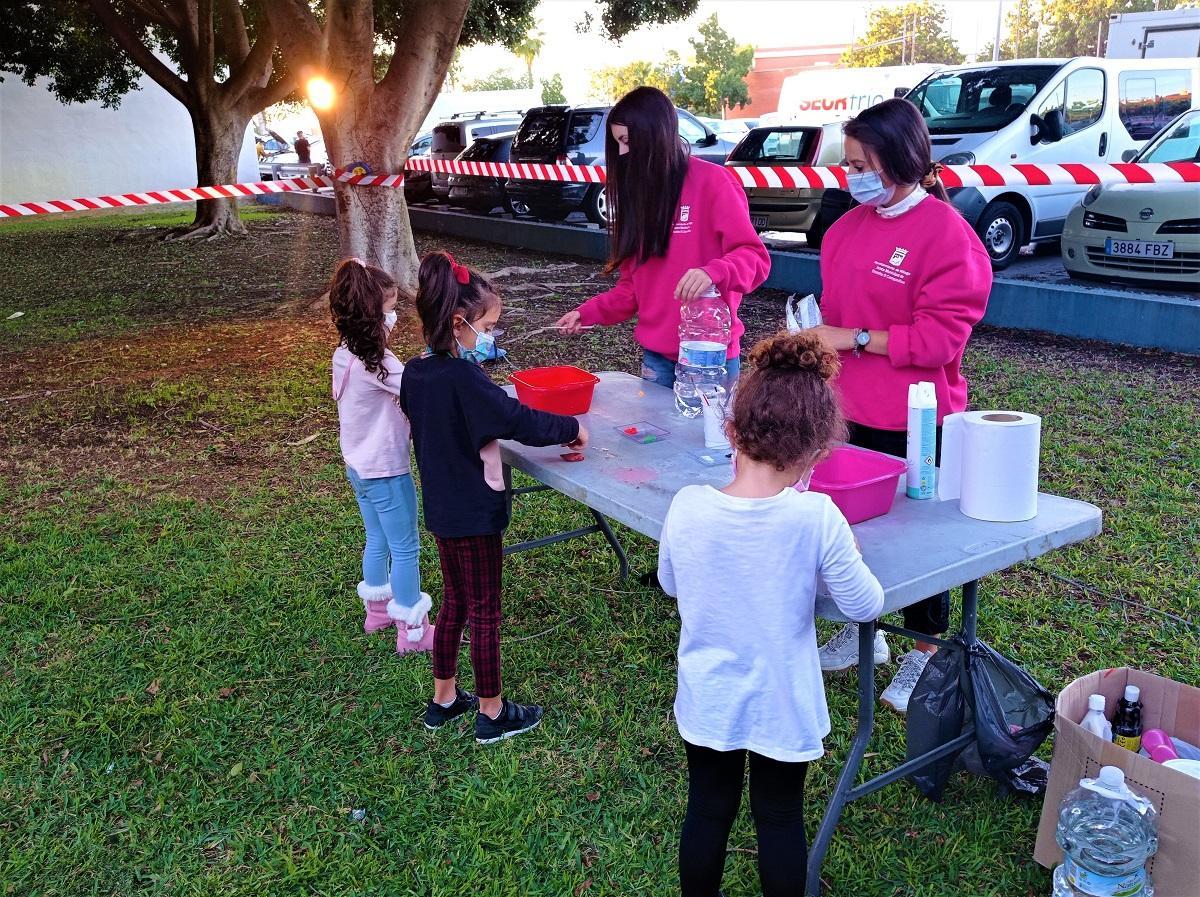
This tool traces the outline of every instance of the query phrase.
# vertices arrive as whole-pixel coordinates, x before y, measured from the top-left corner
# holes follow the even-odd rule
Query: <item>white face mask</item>
[[[385,325],[390,329],[396,325],[398,318],[397,313],[393,310],[384,313],[384,319]]]

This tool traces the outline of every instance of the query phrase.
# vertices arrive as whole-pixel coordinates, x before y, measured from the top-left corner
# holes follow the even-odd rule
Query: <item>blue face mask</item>
[[[475,329],[470,323],[466,322],[468,327],[476,334],[476,346],[470,349],[458,342],[459,357],[474,363],[479,364],[495,355],[495,337],[489,333],[482,333]]]
[[[854,199],[861,204],[878,206],[885,204],[891,200],[895,193],[895,186],[884,187],[879,171],[852,172],[847,174],[848,189]]]

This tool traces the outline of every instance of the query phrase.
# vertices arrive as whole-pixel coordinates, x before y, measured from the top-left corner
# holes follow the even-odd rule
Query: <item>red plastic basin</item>
[[[906,462],[895,457],[851,446],[842,446],[834,449],[829,458],[814,467],[809,490],[827,494],[852,525],[888,513],[895,497],[899,476],[906,471]]]
[[[516,395],[519,401],[534,409],[565,415],[581,415],[587,413],[591,405],[594,388],[600,379],[593,374],[573,366],[550,366],[514,372],[509,378],[516,388]]]

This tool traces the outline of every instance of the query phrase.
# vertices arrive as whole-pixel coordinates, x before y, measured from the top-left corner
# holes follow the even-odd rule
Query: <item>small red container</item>
[[[600,379],[593,374],[573,366],[551,366],[514,372],[509,378],[516,388],[516,395],[519,401],[534,409],[565,415],[582,415],[588,412],[592,401],[594,388]]]
[[[906,471],[906,461],[894,457],[848,445],[835,448],[829,458],[814,467],[809,490],[827,494],[844,514],[848,522],[853,524],[887,514],[895,498],[899,476]]]

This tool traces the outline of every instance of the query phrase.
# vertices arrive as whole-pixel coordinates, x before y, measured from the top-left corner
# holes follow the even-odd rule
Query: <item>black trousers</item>
[[[738,811],[742,795],[747,753],[749,757],[749,785],[751,810],[757,832],[759,876],[763,897],[803,897],[807,868],[807,847],[804,823],[804,788],[808,762],[783,763],[746,750],[718,751],[685,742],[689,774],[687,810],[681,833],[679,863],[682,897],[717,897],[722,877],[729,833]]]
[[[945,633],[949,627],[949,592],[947,591],[923,600],[903,609],[904,628],[931,635],[939,635]],[[907,431],[891,431],[877,429],[849,422],[850,444],[905,459],[907,453]],[[940,456],[942,444],[942,429],[939,425],[936,436],[936,463],[940,464]]]

